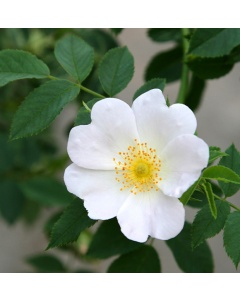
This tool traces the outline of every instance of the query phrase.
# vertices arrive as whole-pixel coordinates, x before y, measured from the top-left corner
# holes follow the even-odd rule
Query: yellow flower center
[[[159,175],[161,164],[161,162],[157,155],[156,150],[152,148],[148,148],[147,143],[139,143],[135,138],[135,146],[129,146],[126,152],[118,152],[119,158],[112,158],[116,165],[115,170],[117,176],[115,179],[123,186],[119,189],[122,191],[126,189],[130,189],[131,193],[136,194],[140,192],[146,192],[154,189],[157,191],[159,190],[158,186],[158,182],[163,179]]]

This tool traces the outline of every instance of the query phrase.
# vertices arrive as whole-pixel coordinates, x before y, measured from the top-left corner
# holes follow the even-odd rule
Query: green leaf
[[[22,182],[20,185],[22,191],[26,198],[38,202],[43,205],[52,206],[65,206],[71,203],[72,197],[68,192],[64,184],[53,178],[49,177],[34,177]]]
[[[166,242],[173,254],[179,267],[185,272],[192,273],[208,273],[213,272],[213,260],[211,252],[209,247],[205,241],[200,245],[196,249],[192,250],[191,243],[191,225],[186,222],[183,229],[178,236],[174,238],[167,241]]]
[[[229,215],[226,221],[224,229],[224,236],[223,234],[224,245],[226,252],[233,262],[236,268],[237,268],[240,261],[240,225],[239,227],[240,221],[240,214],[239,210],[229,214]]]
[[[192,247],[194,248],[198,246],[205,240],[216,235],[217,234],[222,230],[225,224],[225,222],[230,212],[230,207],[228,203],[222,201],[216,200],[216,205],[218,213],[217,217],[215,220],[212,218],[212,214],[208,204],[203,206],[203,207],[196,215],[192,225]]]
[[[133,76],[134,70],[134,60],[132,55],[129,51],[127,47],[118,47],[120,48],[115,48],[108,51],[104,56],[99,66],[99,78],[102,86],[105,92],[110,96],[114,96],[125,88],[131,80]]]
[[[151,246],[147,245],[143,245],[141,248],[131,252],[123,255],[116,259],[110,266],[108,270],[108,273],[157,273],[161,272],[161,268],[159,258],[157,253],[155,249]]]
[[[229,168],[239,175],[240,175],[240,154],[233,144],[224,152],[229,155],[225,157],[223,157],[218,164]],[[219,182],[219,184],[223,191],[226,197],[228,197],[232,196],[236,193],[237,193],[240,187],[240,186],[236,185],[231,183]]]
[[[202,97],[204,91],[206,86],[206,84],[205,80],[203,80],[197,77],[193,74],[191,80],[189,89],[187,94],[185,103],[190,109],[194,111],[195,110],[199,107]]]
[[[89,218],[86,210],[83,205],[83,201],[80,199],[74,199],[66,209],[61,216],[54,226],[52,231],[51,236],[50,242],[47,248],[48,249],[71,243],[77,240],[81,232],[85,229],[93,225],[96,221]]]
[[[209,182],[205,182],[202,186],[204,190],[207,197],[210,210],[213,217],[215,220],[217,217],[217,212],[218,214],[216,204],[214,199],[214,195],[213,193],[211,184]]]
[[[107,258],[119,254],[124,254],[143,246],[142,243],[135,242],[126,238],[122,233],[119,225],[115,217],[114,219],[109,220],[102,223],[95,234],[88,250],[87,255],[92,257],[101,258]]]
[[[189,53],[202,57],[217,57],[227,55],[231,52],[232,49],[240,44],[240,28],[201,28],[196,30],[192,37],[190,41],[189,49]]]
[[[204,193],[197,190],[195,190],[187,204],[188,205],[195,208],[202,208],[204,204],[208,203],[208,201],[205,194]]]
[[[180,201],[184,204],[182,205],[186,205],[190,199],[191,197],[198,185],[200,180],[200,178],[185,192],[184,192],[180,199]]]
[[[22,193],[17,184],[13,181],[11,181],[6,179],[2,180],[1,178],[0,183],[0,212],[3,218],[10,224],[12,224],[18,219],[22,212],[24,204],[24,197]]]
[[[202,177],[208,179],[214,179],[219,181],[223,181],[229,183],[229,182],[231,183],[240,184],[240,177],[235,172],[230,169],[226,167],[222,166],[218,165],[220,166],[211,166],[204,170],[202,174]]]
[[[210,153],[209,160],[208,164],[210,164],[216,160],[217,159],[224,156],[228,156],[228,154],[224,152],[223,153],[219,147],[211,146],[210,145],[209,150]]]
[[[179,79],[180,79],[182,70],[182,48],[180,47],[176,47],[176,48],[169,50],[165,52],[161,52],[152,58],[146,70],[145,76],[145,80],[149,80],[155,78],[166,78],[167,83],[175,81]]]
[[[28,52],[20,50],[2,50],[0,53],[0,87],[3,86],[12,81],[18,80],[20,79],[35,78],[39,79],[44,78],[50,75],[50,72],[46,64],[44,63],[35,56]]]
[[[133,101],[134,100],[139,96],[144,93],[152,89],[156,89],[155,88],[162,90],[160,91],[163,91],[166,83],[166,80],[161,78],[155,78],[147,82],[136,91],[133,97]]]
[[[177,41],[177,42],[181,40],[181,29],[179,28],[151,28],[153,29],[149,29],[147,34],[151,39],[152,40],[156,42],[164,42],[173,41]]]
[[[85,108],[83,105],[79,110],[74,124],[75,126],[82,125],[87,125],[91,123],[91,115],[90,111]],[[87,102],[87,106],[91,109],[92,109],[93,105],[101,99],[99,98],[95,98]]]
[[[218,58],[205,58],[193,57],[189,56],[187,62],[188,67],[192,70],[195,75],[202,79],[213,79],[221,77],[225,75],[230,72],[233,67],[233,63],[230,63],[228,57],[226,56]]]
[[[49,126],[52,121],[56,118],[66,104],[73,100],[78,94],[81,90],[75,84],[64,80],[54,80],[46,83],[42,85],[27,96],[27,97],[23,102],[16,113],[13,120],[10,137],[12,140],[37,134],[44,129]]]
[[[85,41],[78,37],[74,35],[68,35],[59,40],[56,45],[54,53],[58,61],[67,72],[75,79],[81,82],[89,75],[92,69],[94,62],[94,51],[92,47],[88,45]]]
[[[66,270],[62,263],[56,256],[46,254],[43,254],[39,255],[35,255],[28,258],[26,260],[29,264],[35,268],[37,272],[48,273],[59,273],[66,272]]]
[[[123,29],[124,28],[111,28],[111,31],[115,34],[117,35],[121,33]]]

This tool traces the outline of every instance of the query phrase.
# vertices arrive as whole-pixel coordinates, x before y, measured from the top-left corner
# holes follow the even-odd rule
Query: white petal
[[[146,242],[148,235],[162,240],[166,240],[175,237],[182,229],[184,224],[185,212],[183,205],[178,199],[166,196],[160,191],[156,192],[140,193],[136,195],[130,195],[117,214],[117,218],[121,228],[121,230],[125,236],[132,240],[139,242]]]
[[[140,138],[142,142],[147,142],[149,145],[151,147],[161,151],[168,142],[173,139],[179,135],[186,134],[194,134],[197,125],[195,116],[191,110],[187,106],[183,104],[175,104],[168,107],[165,103],[164,97],[160,90],[154,89],[142,95],[135,100],[132,107],[135,115]]]
[[[159,182],[159,186],[163,193],[169,196],[179,198],[199,177],[201,173],[202,169],[206,167],[208,162],[209,156],[209,149],[207,144],[201,139],[193,135],[183,135],[176,138],[169,143],[160,154],[161,162],[162,165],[160,175],[162,177],[162,181]]]
[[[94,105],[91,113],[92,123],[89,125],[81,125],[73,128],[70,133],[68,144],[68,153],[72,161],[79,166],[86,168],[93,169],[112,170],[115,166],[113,159],[119,151],[123,151],[127,150],[127,147],[132,144],[134,139],[138,137],[134,114],[128,104],[120,100],[112,98],[108,98],[98,102]]]
[[[99,219],[104,220],[112,218],[116,216],[119,209],[130,193],[126,191],[120,191],[120,185],[115,179],[115,171],[108,171],[90,170],[79,167],[75,164],[71,164],[65,171],[64,178],[65,183],[69,192],[74,194],[84,200],[84,205],[88,212],[89,217],[93,219]]]

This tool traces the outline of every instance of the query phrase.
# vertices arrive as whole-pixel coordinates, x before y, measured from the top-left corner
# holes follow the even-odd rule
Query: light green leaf
[[[61,111],[65,105],[74,99],[78,94],[81,90],[75,84],[64,80],[54,80],[46,83],[42,85],[38,88],[28,95],[19,108],[14,117],[11,129],[10,137],[12,140],[37,134],[41,131],[48,127],[51,123]]]
[[[224,229],[224,234],[223,238],[224,242],[224,246],[227,253],[233,262],[236,268],[237,268],[240,261],[240,212],[236,211],[228,215]]]
[[[29,257],[26,259],[27,263],[28,263],[35,268],[37,272],[48,273],[59,273],[66,272],[66,270],[61,261],[55,256],[47,254],[39,254],[41,255],[36,255]]]
[[[148,30],[148,35],[153,41],[158,42],[179,41],[181,41],[181,37],[182,37],[180,28],[153,28]]]
[[[155,78],[147,82],[141,87],[136,91],[133,97],[133,101],[134,100],[139,96],[144,93],[152,89],[156,89],[155,88],[162,90],[160,91],[163,91],[166,83],[166,80],[161,78]]]
[[[230,183],[240,184],[240,176],[230,169],[226,167],[222,166],[218,165],[220,166],[211,166],[204,170],[202,174],[202,177],[208,179],[214,179],[219,181],[228,182],[226,183],[232,182]]]
[[[184,204],[182,205],[186,205],[190,199],[192,195],[197,187],[200,181],[200,177],[186,192],[183,192],[185,193],[181,196],[180,201]]]
[[[216,235],[217,234],[222,230],[225,224],[226,219],[228,216],[230,212],[230,207],[228,203],[222,201],[216,200],[216,205],[218,213],[217,217],[215,220],[212,218],[212,214],[209,205],[204,205],[202,209],[198,211],[193,222],[192,227],[192,247],[194,248],[198,246],[205,240]]]
[[[114,219],[109,220],[102,223],[95,234],[88,250],[87,255],[92,257],[101,258],[107,258],[119,254],[124,254],[143,246],[142,243],[135,242],[126,238],[122,233],[119,225],[115,217]]]
[[[240,28],[200,28],[195,31],[190,41],[189,53],[202,57],[217,57],[227,55],[231,52],[232,49],[240,44]]]
[[[192,250],[191,243],[191,225],[186,222],[183,229],[178,236],[174,238],[167,241],[166,242],[173,254],[179,267],[185,272],[190,273],[208,273],[213,272],[213,260],[211,252],[209,247],[205,241],[200,245],[196,249]]]
[[[0,87],[3,86],[12,81],[18,80],[20,79],[35,78],[39,79],[44,78],[50,75],[50,72],[47,65],[35,56],[28,52],[20,50],[2,50],[0,53]]]
[[[209,148],[210,155],[209,157],[209,161],[208,163],[210,164],[217,159],[224,156],[228,156],[228,154],[224,152],[223,153],[219,147],[211,146]]]
[[[182,70],[182,49],[181,47],[177,47],[172,49],[165,52],[161,52],[153,57],[147,67],[145,75],[145,80],[149,80],[155,78],[166,78],[167,83],[175,81],[179,79],[180,79]]]
[[[89,218],[86,210],[83,205],[83,201],[80,199],[74,199],[66,209],[61,216],[54,226],[52,230],[50,242],[47,248],[48,249],[68,244],[73,242],[77,240],[81,232],[85,229],[93,225],[96,221]]]
[[[209,182],[205,182],[202,186],[204,190],[207,197],[210,210],[213,217],[215,220],[217,217],[217,212],[218,214],[216,204],[214,199],[214,195],[213,193],[211,184]]]
[[[10,224],[12,224],[18,219],[21,214],[23,210],[24,204],[24,197],[22,193],[17,184],[13,181],[5,179],[3,181],[1,178],[0,183],[0,213],[5,220]]]
[[[133,76],[134,70],[134,60],[132,55],[129,51],[127,47],[115,48],[108,51],[104,56],[99,66],[99,78],[102,86],[105,92],[110,96],[114,96],[125,88],[131,80]]]
[[[83,105],[79,110],[74,124],[75,126],[82,125],[87,125],[91,123],[91,114]],[[87,106],[91,109],[92,109],[93,105],[100,100],[102,100],[99,98],[95,98],[87,102]]]
[[[59,40],[56,45],[54,53],[58,61],[67,72],[75,79],[81,82],[89,75],[92,69],[94,62],[94,51],[92,47],[88,45],[85,41],[78,37],[74,35],[68,35]]]
[[[157,273],[161,272],[161,268],[159,258],[157,253],[155,249],[151,246],[147,245],[143,245],[141,248],[131,252],[123,255],[116,259],[110,266],[108,270],[108,273]]]
[[[34,177],[22,182],[20,185],[22,191],[26,198],[36,201],[43,205],[52,206],[65,206],[71,203],[72,197],[68,192],[64,184],[53,178],[45,177]]]
[[[239,175],[240,177],[240,154],[234,145],[233,144],[224,152],[229,156],[223,157],[218,164],[229,168]],[[240,186],[231,183],[219,182],[219,184],[223,191],[226,197],[228,197],[232,196],[236,193],[237,193],[240,188]]]

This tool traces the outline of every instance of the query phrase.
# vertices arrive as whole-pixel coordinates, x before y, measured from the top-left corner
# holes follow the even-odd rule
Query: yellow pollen
[[[128,147],[126,152],[118,152],[118,157],[113,159],[116,166],[115,169],[116,175],[117,173],[116,181],[121,184],[120,191],[122,191],[126,189],[130,189],[130,192],[136,195],[137,193],[150,191],[152,190],[159,191],[158,184],[162,179],[159,175],[161,164],[161,160],[158,158],[156,150],[152,148],[148,148],[147,143],[139,143],[136,138],[134,141],[134,146],[131,145]]]

